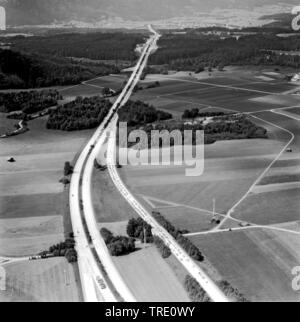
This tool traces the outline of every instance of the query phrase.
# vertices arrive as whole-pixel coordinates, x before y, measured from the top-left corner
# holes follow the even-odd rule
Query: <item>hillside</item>
[[[0,89],[17,88],[31,88],[51,86],[77,84],[84,80],[90,79],[98,75],[105,75],[116,72],[118,71],[116,67],[103,64],[99,64],[95,66],[81,64],[75,64],[66,59],[25,53],[9,50],[0,50]]]
[[[282,1],[274,0],[248,0],[247,3],[237,0],[233,0],[226,2],[219,0],[154,0],[128,0],[124,1],[116,0],[13,0],[5,1],[0,1],[6,8],[8,24],[13,25],[27,25],[48,24],[57,21],[59,22],[64,21],[77,20],[90,22],[97,21],[109,18],[119,17],[126,20],[136,20],[140,21],[147,20],[156,20],[170,18],[180,16],[187,16],[205,12],[209,12],[216,8],[223,9],[251,9],[268,5],[275,5],[282,4]],[[297,0],[289,0],[289,6],[298,4]]]

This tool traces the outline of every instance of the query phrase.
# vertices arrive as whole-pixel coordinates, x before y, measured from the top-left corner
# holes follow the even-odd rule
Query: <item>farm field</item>
[[[212,210],[212,200],[216,198],[216,211],[225,214],[230,207],[246,192],[267,165],[271,162],[274,157],[274,152],[282,150],[282,143],[271,140],[243,140],[241,141],[231,141],[219,142],[205,147],[205,153],[204,172],[201,176],[193,177],[185,177],[185,167],[172,166],[168,167],[160,166],[126,166],[120,172],[127,185],[133,193],[147,197],[159,199],[166,202],[171,202],[185,206],[190,206],[198,208],[201,210]]]
[[[64,240],[71,230],[69,216],[66,207],[68,195],[59,181],[63,175],[63,168],[66,161],[72,162],[90,135],[91,131],[74,132],[70,133],[47,130],[46,125],[47,117],[29,121],[29,131],[21,135],[0,140],[0,256],[6,256],[19,257],[35,255]],[[62,258],[42,261],[12,264],[6,267],[8,276],[7,284],[8,290],[5,294],[0,294],[0,301],[80,301],[79,289],[75,278],[76,266],[72,267]],[[2,113],[0,123],[9,126],[17,121],[8,121]],[[7,163],[7,157],[13,157],[17,162]],[[68,285],[63,284],[67,277]]]
[[[272,226],[299,232],[300,215],[299,210],[300,177],[299,148],[299,133],[300,129],[298,121],[285,116],[266,111],[283,107],[299,105],[299,97],[288,94],[280,95],[296,87],[285,82],[275,80],[263,81],[248,75],[240,77],[236,75],[202,80],[198,84],[188,76],[180,77],[165,80],[162,75],[159,79],[161,86],[154,89],[137,92],[134,97],[146,100],[158,108],[171,112],[176,117],[180,117],[185,109],[195,107],[209,111],[208,107],[212,110],[224,108],[244,112],[260,111],[253,114],[253,122],[268,129],[269,140],[222,141],[205,147],[205,171],[200,177],[185,177],[184,167],[174,166],[167,167],[159,166],[127,166],[119,171],[124,181],[140,202],[150,211],[154,209],[159,211],[178,228],[187,230],[198,235],[188,237],[197,245],[211,265],[206,271],[216,280],[225,279],[229,281],[252,301],[299,301],[300,297],[291,289],[291,269],[299,264],[299,254],[296,250],[300,241],[300,236],[292,232],[272,230]],[[253,228],[240,230],[239,222],[228,218],[221,228],[239,228],[233,232],[200,234],[214,227],[210,223],[213,200],[216,199],[216,210],[220,219],[237,202],[247,193],[249,189],[281,151],[282,154],[244,201],[236,209],[232,216],[241,222],[249,222],[259,225],[271,225],[269,229]],[[294,133],[295,138],[291,144],[292,153],[283,150]],[[243,89],[224,88],[224,84]],[[149,80],[154,81],[155,77],[149,76]]]
[[[300,105],[300,98],[293,95],[283,95],[279,94],[298,87],[294,85],[283,81],[273,80],[272,82],[260,81],[252,75],[246,77],[243,73],[238,77],[236,73],[233,77],[230,73],[225,73],[224,76],[197,79],[189,76],[180,77],[174,76],[158,76],[150,75],[147,79],[146,85],[151,80],[159,80],[161,86],[153,89],[146,89],[135,94],[133,98],[144,100],[160,108],[170,112],[174,111],[176,117],[179,112],[183,113],[185,109],[190,108],[192,104],[199,108],[211,106],[224,108],[242,112],[252,112],[283,107]]]
[[[291,283],[293,277],[291,273],[292,268],[299,265],[299,252],[298,252],[300,240],[299,236],[282,232],[276,232],[260,229],[252,229],[247,231],[231,232],[189,237],[203,252],[220,274],[234,286],[238,288],[250,301],[300,301],[300,294],[292,290]]]
[[[86,84],[82,84],[78,85],[72,86],[68,88],[64,88],[59,91],[65,96],[63,97],[65,97],[69,99],[74,99],[79,96],[88,97],[94,96],[101,95],[102,89],[102,88],[94,86],[90,86]]]
[[[76,276],[74,267],[67,263],[66,259],[62,258],[56,258],[52,259],[35,261],[29,261],[10,264],[5,266],[7,276],[6,285],[7,291],[0,291],[0,302],[77,302],[82,300],[79,292],[77,286],[78,281]]]
[[[4,113],[0,113],[0,135],[5,134],[5,133],[13,130],[14,129],[14,125],[18,122],[17,121],[9,119],[7,119],[5,114]]]
[[[101,92],[101,88],[107,87],[112,89],[116,91],[117,90],[121,88],[125,80],[126,82],[127,76],[125,75],[119,74],[117,75],[111,75],[105,76],[95,79],[86,82],[84,83],[99,87]]]
[[[92,196],[93,204],[97,218],[96,218],[99,223],[115,223],[127,221],[132,218],[136,216],[134,210],[130,207],[126,201],[117,190],[114,186],[107,172],[108,171],[102,172],[94,170],[92,181]]]
[[[22,217],[10,219],[0,219],[0,254],[4,254],[7,256],[29,256],[33,254],[36,254],[42,250],[47,250],[50,245],[54,245],[59,241],[63,241],[64,239],[63,219],[61,215],[56,215],[56,216],[30,217]]]
[[[294,134],[295,138],[291,144],[293,153],[284,153],[274,164],[263,179],[259,183],[246,200],[238,207],[233,215],[236,218],[258,224],[275,224],[300,220],[299,205],[299,183],[300,179],[299,146],[299,122],[285,116],[267,112],[265,113],[260,113],[260,117],[288,130]],[[288,134],[291,139],[291,134]]]
[[[2,230],[0,237],[0,254],[17,256],[32,255],[46,249],[50,246],[63,240],[65,231],[63,225],[65,202],[63,195],[64,187],[58,182],[63,175],[64,162],[73,160],[91,132],[85,131],[78,133],[68,133],[46,130],[46,117],[29,122],[30,131],[24,134],[6,139],[0,140],[0,181],[0,217]],[[7,157],[15,157],[16,163],[7,163]]]
[[[300,188],[294,189],[277,191],[273,192],[267,192],[256,194],[251,194],[236,210],[233,214],[233,217],[245,221],[260,225],[268,225],[289,222],[300,220],[300,212],[299,214],[300,204],[299,198]]]
[[[287,111],[293,114],[300,115],[300,107],[296,107],[298,108],[293,108],[287,109]]]
[[[104,87],[108,87],[114,90],[119,90],[127,76],[119,74],[121,75],[112,75],[104,76],[94,79],[86,81],[78,85],[67,87],[57,89],[68,99],[73,99],[79,96],[86,96],[86,97],[102,95],[102,90]]]
[[[210,230],[214,227],[211,223],[212,213],[207,211],[203,211],[187,207],[179,206],[175,207],[161,207],[157,206],[154,211],[159,211],[166,219],[179,229],[183,230],[187,230],[192,233],[194,232],[198,232]],[[212,204],[210,210],[212,212]]]
[[[169,265],[161,256],[154,246],[150,246],[126,256],[114,258],[114,261],[119,271],[125,282],[129,285],[131,290],[138,301],[151,302],[188,302],[190,301],[182,285]]]

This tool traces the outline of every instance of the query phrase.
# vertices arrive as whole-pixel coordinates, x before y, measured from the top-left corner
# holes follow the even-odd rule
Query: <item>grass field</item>
[[[237,208],[233,215],[234,218],[236,218],[253,223],[261,225],[266,225],[275,224],[293,221],[300,220],[300,203],[299,198],[300,188],[294,189],[278,191],[274,192],[269,192],[251,195]]]
[[[260,81],[253,75],[248,75],[244,71],[239,74],[224,73],[224,76],[213,77],[196,79],[186,75],[185,77],[175,76],[156,76],[150,75],[148,81],[155,78],[160,81],[161,86],[153,89],[146,89],[135,94],[133,98],[144,100],[159,108],[173,112],[176,116],[192,105],[196,105],[198,107],[213,106],[225,108],[242,112],[250,112],[283,107],[300,105],[300,98],[293,95],[281,95],[281,93],[297,88],[293,84],[280,80],[273,80],[272,82]]]
[[[68,231],[64,232],[64,216],[68,214],[65,211],[65,199],[64,188],[59,182],[63,175],[63,169],[65,161],[72,161],[92,131],[85,131],[77,133],[68,133],[46,130],[46,117],[29,122],[30,131],[24,134],[6,139],[0,140],[0,218],[2,230],[0,236],[0,254],[17,256],[32,255],[46,249],[50,246],[63,240]],[[15,158],[16,163],[8,163],[6,158],[11,156]]]
[[[293,108],[287,109],[288,112],[298,115],[300,115],[300,107],[296,107],[298,108]]]
[[[120,89],[122,86],[122,85],[127,78],[126,75],[120,75],[112,75],[106,76],[86,82],[86,84],[89,84],[97,86],[104,88],[105,87],[112,88],[110,89],[116,90]]]
[[[98,223],[109,223],[120,222],[128,220],[136,215],[134,211],[128,204],[115,187],[112,182],[107,172],[101,172],[96,170],[93,172],[92,183],[92,196],[93,204],[97,218]]]
[[[300,178],[299,149],[300,135],[299,122],[285,116],[267,112],[257,114],[264,119],[286,129],[292,133],[283,132],[278,129],[273,133],[278,140],[288,142],[291,138],[293,133],[295,137],[291,145],[293,153],[284,153],[266,174],[259,184],[242,204],[238,207],[233,215],[236,218],[252,222],[258,224],[274,224],[300,220],[299,205],[299,189],[297,186]],[[258,191],[262,193],[257,194]]]
[[[73,99],[79,96],[88,97],[101,95],[102,91],[102,89],[95,86],[90,86],[86,84],[81,84],[73,87],[65,88],[60,90],[61,94],[65,96],[64,97]]]
[[[0,254],[8,256],[17,256],[21,254],[24,256],[28,256],[36,254],[43,250],[47,250],[51,246],[59,241],[64,241],[64,235],[62,216],[45,216],[43,217],[23,217],[11,219],[0,219]]]
[[[284,93],[296,87],[271,76],[267,79],[257,79],[264,73],[256,73],[227,74],[222,77],[202,78],[198,82],[188,76],[170,76],[175,79],[158,78],[161,86],[154,89],[141,91],[135,94],[135,98],[144,99],[158,108],[171,112],[178,118],[185,109],[193,107],[203,108],[208,107],[223,108],[245,112],[260,111],[253,120],[259,125],[268,129],[269,140],[251,140],[219,142],[205,148],[205,170],[203,176],[192,178],[185,177],[183,167],[162,167],[142,166],[138,167],[126,166],[120,172],[129,188],[149,210],[156,208],[178,228],[187,229],[191,232],[201,232],[212,228],[209,222],[210,216],[207,212],[212,210],[212,199],[216,200],[216,211],[224,214],[244,195],[255,181],[290,140],[293,132],[295,138],[291,145],[293,153],[285,152],[266,174],[259,184],[234,212],[233,217],[243,221],[247,221],[262,225],[273,225],[292,230],[299,229],[300,214],[299,209],[299,148],[299,122],[288,117],[264,111],[283,107],[300,105],[300,98],[289,94]],[[204,254],[209,263],[204,269],[216,280],[227,279],[251,300],[265,301],[300,301],[300,295],[294,292],[291,287],[292,276],[291,269],[299,264],[299,253],[297,249],[300,240],[299,236],[284,232],[250,228],[244,231],[208,234],[190,237]],[[238,227],[238,223],[229,219],[222,228]],[[151,75],[148,80],[156,80]],[[228,85],[235,88],[223,87]]]
[[[155,208],[160,211],[163,216],[172,223],[179,229],[187,229],[190,233],[195,232],[206,231],[212,229],[213,225],[211,224],[212,214],[204,211],[198,211],[194,209],[190,209],[185,207],[176,207],[172,208]]]
[[[78,96],[86,96],[86,97],[102,95],[102,90],[104,87],[108,87],[114,90],[120,89],[126,77],[125,75],[109,75],[86,81],[81,84],[73,86],[61,88],[58,89],[64,97],[69,98],[74,98]]]
[[[5,132],[9,132],[13,130],[14,130],[14,126],[17,122],[17,121],[9,119],[6,118],[6,114],[2,113],[0,113],[0,135],[7,133]]]
[[[212,210],[212,200],[216,198],[216,210],[221,213],[225,213],[249,188],[262,171],[271,161],[274,157],[274,152],[278,151],[282,148],[282,144],[272,140],[244,140],[242,141],[232,141],[218,142],[210,146],[206,146],[205,155],[205,167],[203,175],[196,177],[185,177],[185,167],[143,166],[128,166],[121,170],[121,174],[125,181],[133,192],[137,195],[142,195],[180,204],[195,207],[206,210]]]
[[[129,285],[131,290],[138,301],[147,302],[189,302],[189,299],[182,285],[169,265],[161,256],[154,246],[151,246],[131,254],[127,256],[115,258],[114,259],[118,269],[125,282]]]
[[[77,288],[77,281],[74,267],[68,264],[65,258],[57,258],[53,259],[36,261],[30,261],[12,264],[5,266],[7,276],[6,285],[7,291],[0,291],[0,302],[76,302],[81,301],[81,298]]]
[[[292,290],[291,283],[293,278],[291,271],[293,267],[299,265],[299,252],[296,251],[300,241],[299,237],[292,235],[280,232],[275,233],[258,229],[240,232],[223,233],[194,237],[190,239],[201,248],[208,258],[218,270],[224,278],[228,280],[242,292],[249,300],[256,301],[300,301],[300,294]]]

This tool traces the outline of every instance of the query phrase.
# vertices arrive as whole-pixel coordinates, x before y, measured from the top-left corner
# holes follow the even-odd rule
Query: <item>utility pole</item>
[[[146,232],[145,224],[143,227],[144,235],[144,243],[146,246],[147,241]]]

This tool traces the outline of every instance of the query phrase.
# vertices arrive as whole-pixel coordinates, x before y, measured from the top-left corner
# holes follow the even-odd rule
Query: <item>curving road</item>
[[[139,79],[145,65],[150,54],[156,47],[156,43],[159,38],[158,34],[149,28],[153,35],[147,40],[139,60],[128,82],[120,95],[115,102],[107,116],[87,144],[81,153],[74,168],[70,188],[70,210],[72,223],[78,256],[78,261],[84,300],[88,302],[96,302],[100,301],[111,302],[116,302],[117,298],[108,285],[100,268],[96,257],[92,250],[96,252],[109,278],[116,288],[123,300],[129,302],[134,302],[135,299],[126,285],[121,278],[112,261],[105,244],[100,234],[98,229],[92,204],[90,191],[92,170],[95,157],[100,150],[106,137],[106,130],[118,109],[128,100]]]
[[[223,293],[218,287],[207,275],[188,255],[177,243],[167,231],[161,227],[127,189],[120,178],[116,169],[114,153],[115,153],[115,138],[118,118],[115,114],[118,109],[128,101],[136,85],[147,62],[149,56],[157,47],[157,41],[160,36],[151,26],[149,28],[153,35],[146,43],[140,58],[126,86],[116,101],[108,115],[102,124],[97,130],[81,154],[75,166],[71,184],[70,197],[71,216],[79,255],[79,265],[85,300],[99,299],[99,292],[103,301],[117,301],[116,297],[109,289],[108,285],[105,284],[105,289],[95,288],[100,285],[95,282],[100,279],[104,280],[95,258],[93,257],[87,235],[85,231],[81,216],[83,216],[94,248],[111,281],[118,291],[120,296],[127,302],[132,302],[136,301],[129,289],[120,276],[112,261],[105,244],[99,232],[91,199],[91,179],[94,161],[99,154],[108,136],[108,144],[107,159],[108,169],[114,183],[123,196],[138,214],[153,227],[154,233],[161,238],[192,276],[197,280],[213,301],[220,302],[227,302],[229,301]],[[92,287],[94,281],[94,291]]]
[[[161,238],[180,262],[186,269],[199,283],[213,301],[218,302],[229,302],[228,298],[223,293],[219,288],[208,276],[191,258],[178,244],[176,240],[162,227],[158,223],[152,216],[137,200],[125,186],[117,171],[114,158],[116,146],[116,130],[117,118],[114,118],[108,144],[107,161],[108,169],[111,177],[115,185],[123,196],[138,214],[143,219],[153,228],[153,233],[157,236]]]

